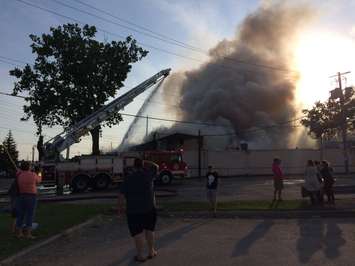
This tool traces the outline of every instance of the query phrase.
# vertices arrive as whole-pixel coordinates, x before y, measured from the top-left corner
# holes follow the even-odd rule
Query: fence
[[[282,160],[282,167],[286,175],[298,175],[303,174],[307,160],[326,160],[330,162],[336,174],[345,172],[342,149],[327,149],[323,151],[323,157],[322,159],[320,150],[312,149],[297,149],[287,150],[249,150],[248,152],[232,150],[219,151],[203,150],[201,153],[201,171],[202,175],[205,175],[208,165],[212,165],[219,173],[222,176],[255,175],[270,175],[273,158],[277,157]],[[198,151],[184,151],[184,161],[186,161],[190,169],[189,176],[198,176],[198,169],[199,165],[198,160]],[[350,171],[355,173],[355,150],[350,151]]]

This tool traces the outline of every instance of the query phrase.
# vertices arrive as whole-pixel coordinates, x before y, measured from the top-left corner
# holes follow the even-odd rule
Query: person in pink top
[[[32,232],[32,224],[36,205],[37,201],[37,186],[41,181],[41,177],[36,174],[30,170],[30,164],[25,161],[21,163],[20,170],[16,172],[19,195],[16,201],[16,211],[17,215],[16,224],[16,233],[18,238],[27,237],[25,238],[33,239]],[[25,222],[25,228],[22,227]]]
[[[281,197],[283,186],[283,174],[282,170],[280,166],[281,165],[281,161],[279,158],[275,158],[273,161],[272,167],[272,171],[274,175],[273,177],[274,185],[274,199],[272,200],[276,201],[276,195],[278,195],[278,200],[281,201],[282,201],[282,197]]]

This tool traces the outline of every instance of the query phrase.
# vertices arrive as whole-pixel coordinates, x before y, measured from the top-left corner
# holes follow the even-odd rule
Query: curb
[[[8,264],[21,257],[33,251],[51,243],[60,238],[64,236],[74,232],[95,222],[101,218],[101,214],[96,216],[82,223],[69,228],[60,233],[49,238],[37,244],[31,246],[1,261],[0,262],[0,266],[8,265]]]
[[[288,210],[270,211],[250,211],[246,210],[244,211],[217,211],[217,218],[224,219],[234,219],[238,218],[245,219],[302,219],[325,218],[355,218],[355,210],[332,210],[316,211],[312,210],[306,211],[292,211]],[[184,218],[199,219],[212,218],[211,213],[207,212],[171,212],[162,210],[157,214],[161,217],[172,218]]]
[[[95,195],[79,196],[81,195],[75,196],[53,197],[48,197],[38,198],[38,201],[41,202],[59,202],[78,201],[82,200],[101,199],[117,199],[117,194],[113,195]],[[156,197],[159,198],[165,198],[178,196],[176,191],[165,191],[168,193],[162,194],[157,194]]]
[[[78,201],[82,200],[103,199],[117,199],[117,193],[115,194],[108,194],[84,195],[75,195],[59,196],[49,196],[51,197],[42,196],[38,197],[38,201],[41,202],[59,202]],[[158,190],[154,191],[157,192],[156,197],[159,198],[165,198],[174,197],[178,195],[177,191],[173,189],[165,189],[163,190]],[[5,202],[7,203],[10,201],[8,200]],[[1,194],[0,197],[1,199]]]

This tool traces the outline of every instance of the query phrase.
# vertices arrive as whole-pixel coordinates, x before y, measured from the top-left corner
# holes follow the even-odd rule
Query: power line
[[[189,121],[172,119],[153,117],[149,115],[137,115],[119,112],[119,114],[123,115],[123,116],[140,118],[147,119],[147,118],[152,120],[169,122],[176,123],[187,124],[205,126],[217,127],[226,128],[230,129],[230,127],[223,125],[214,124],[205,122]],[[303,117],[299,117],[283,122],[279,123],[275,125],[267,126],[260,126],[259,125],[257,129],[248,129],[241,132],[248,132],[259,131],[265,129],[276,128],[302,119],[306,116],[301,116]],[[237,135],[237,133],[233,133],[229,134],[211,135],[208,136],[228,136]]]
[[[84,1],[77,0],[73,0],[76,2],[80,3],[80,4],[100,12],[118,20],[133,26],[161,37],[181,44],[196,50],[200,50],[204,52],[201,48],[195,47],[191,45],[184,42],[182,42],[166,35],[159,33],[148,28],[137,24],[125,19],[119,17],[102,9],[100,9],[92,5],[82,2]]]
[[[239,133],[250,133],[267,130],[268,129],[278,128],[283,127],[283,126],[294,122],[302,119],[307,116],[303,116],[296,118],[273,125],[267,126],[259,126],[256,128],[248,129],[240,131]],[[238,136],[238,134],[236,133],[231,133],[229,134],[217,134],[203,135],[206,136],[212,137],[227,136]],[[289,126],[287,127],[294,128],[301,127],[303,126]]]
[[[11,58],[4,56],[0,55],[0,58],[7,60],[13,61],[16,62],[23,64],[30,64],[31,66],[31,64],[25,61]]]
[[[0,59],[0,62],[4,63],[9,65],[18,66],[18,64],[13,63]]]
[[[58,16],[74,21],[80,24],[88,24],[77,19],[61,14],[57,12],[37,5],[21,0],[16,0],[16,1],[24,4]],[[259,67],[264,67],[262,68],[273,70],[285,72],[290,72],[297,73],[296,71],[292,71],[285,69],[283,69],[276,67],[266,65],[251,63],[245,61],[241,61],[226,57],[222,58],[229,61],[233,61],[237,63],[242,64]],[[139,44],[145,47],[147,47],[155,50],[173,55],[179,57],[195,61],[204,63],[205,61],[190,57],[157,47],[141,42],[136,42]],[[119,38],[123,39],[127,38],[119,34],[115,33],[114,33],[98,27],[96,27],[96,29],[108,34],[119,37]],[[242,70],[245,72],[249,72],[254,73],[259,72],[261,71],[253,70]],[[236,67],[228,66],[222,63],[225,66],[238,70],[241,70]],[[292,75],[295,76],[297,75]]]
[[[146,101],[151,103],[156,104],[163,106],[168,106],[176,108],[180,108],[180,106],[172,104],[165,103],[158,101],[152,100],[148,100],[142,99],[138,97],[134,99],[142,102],[146,102]],[[16,95],[9,94],[7,93],[0,92],[0,94],[4,95],[17,97],[26,99],[27,97]],[[176,97],[179,97],[182,96],[176,93],[166,92],[164,91],[163,93],[165,94],[172,95]],[[27,63],[24,61],[18,60],[10,58],[6,58],[9,60],[18,61],[18,62],[22,62]],[[0,57],[2,57],[1,54]],[[131,88],[126,88],[129,89]]]
[[[125,116],[141,118],[154,120],[161,121],[178,123],[189,124],[201,125],[205,126],[220,127],[227,128],[227,126],[208,123],[202,122],[189,121],[170,119],[154,117],[150,116],[136,115],[125,113],[119,113],[124,116]]]
[[[41,10],[55,15],[61,17],[68,19],[83,25],[88,24],[88,23],[79,20],[62,14],[57,12],[40,6],[21,0],[16,0],[14,1],[20,2],[24,4]],[[200,62],[202,60],[195,59],[182,55],[163,49],[141,42],[136,42],[139,44],[143,46],[170,54],[188,59],[193,60]],[[98,27],[95,28],[103,32],[120,38],[124,40],[126,39],[126,37],[122,35],[108,31],[102,28]]]
[[[33,132],[31,131],[21,129],[9,127],[6,127],[0,126],[0,128],[9,130],[13,131],[17,132],[15,131],[27,133],[32,133],[33,135]]]
[[[245,64],[255,66],[257,67],[268,68],[272,70],[298,73],[297,71],[289,70],[291,69],[286,69],[281,67],[273,66],[262,64],[253,63],[241,60],[238,60],[227,56],[223,58],[225,59],[239,64]],[[79,0],[73,0],[80,3],[82,3],[81,4],[89,7],[119,20],[135,26],[136,27],[142,28],[142,27],[138,25],[122,19],[108,12],[85,3]],[[179,46],[183,45],[182,47],[187,49],[194,50],[192,51],[203,53],[203,54],[208,56],[209,52],[197,47],[192,46],[186,43],[173,39],[173,41],[178,43],[179,44],[173,43],[174,44]],[[116,24],[116,23],[88,12],[82,10],[63,3],[57,0],[51,0],[59,4],[75,10],[95,17],[111,23]],[[170,38],[171,37],[163,37],[163,39],[159,38],[158,37],[159,40],[167,42]],[[144,27],[143,28],[147,31],[154,33],[152,34],[157,34],[156,32],[152,31],[151,30]],[[141,32],[134,29],[133,28],[134,31],[139,32],[143,34],[146,34]],[[119,26],[123,26],[120,23]],[[154,36],[149,36],[154,38]],[[160,35],[159,32],[158,35]],[[169,43],[171,43],[170,40]]]
[[[137,30],[129,26],[124,25],[105,18],[89,12],[81,9],[56,0],[52,0],[52,1],[57,3],[58,4],[76,11],[93,17],[101,20],[115,25],[120,27],[125,28],[130,30],[144,35],[161,41],[174,45],[187,49],[191,49],[195,50],[194,48],[188,47],[184,44],[179,43],[175,41],[171,41],[167,39],[152,35],[152,34]]]

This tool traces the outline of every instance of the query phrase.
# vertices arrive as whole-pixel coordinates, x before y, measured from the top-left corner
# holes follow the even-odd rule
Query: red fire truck
[[[187,165],[182,158],[182,151],[146,151],[142,152],[129,152],[114,156],[81,156],[61,162],[45,164],[41,167],[44,181],[50,183],[57,183],[58,186],[68,185],[76,192],[81,192],[85,191],[90,187],[99,190],[105,189],[111,184],[115,184],[121,182],[128,169],[133,166],[133,162],[135,158],[139,158],[143,159],[145,168],[154,171],[158,184],[167,185],[171,183],[174,179],[182,179],[187,177],[188,169]]]
[[[182,154],[182,150],[177,151],[144,151],[142,157],[146,160],[151,161],[157,164],[159,168],[158,173],[158,179],[159,183],[166,185],[171,183],[173,179],[179,179],[186,178],[188,174],[188,166],[183,160]]]
[[[44,164],[42,167],[42,171],[43,181],[49,183],[55,183],[59,186],[69,185],[74,192],[84,192],[90,187],[99,190],[105,189],[111,184],[115,184],[122,181],[124,176],[133,166],[134,159],[140,157],[136,156],[80,156],[67,161],[58,162],[55,164]],[[149,169],[156,177],[158,172],[159,166],[153,162],[145,160],[143,162],[144,168]]]
[[[44,182],[55,182],[60,186],[68,184],[76,191],[84,191],[90,186],[99,189],[104,189],[111,183],[119,182],[122,178],[135,157],[130,156],[127,154],[121,154],[117,156],[82,156],[69,160],[62,160],[60,155],[63,151],[68,150],[71,145],[80,141],[80,138],[86,134],[92,129],[98,126],[127,105],[132,102],[134,98],[152,86],[163,81],[170,74],[170,69],[166,69],[159,72],[124,94],[91,114],[48,141],[42,146],[44,159],[41,163],[43,171],[42,175]],[[159,166],[159,176],[163,183],[170,183],[173,176],[177,176],[182,171],[183,163],[178,154],[169,154],[169,160],[162,158],[156,161],[161,163]],[[148,162],[146,158],[138,154],[138,158],[145,159],[145,167],[150,167],[157,172],[158,166],[152,162]]]

